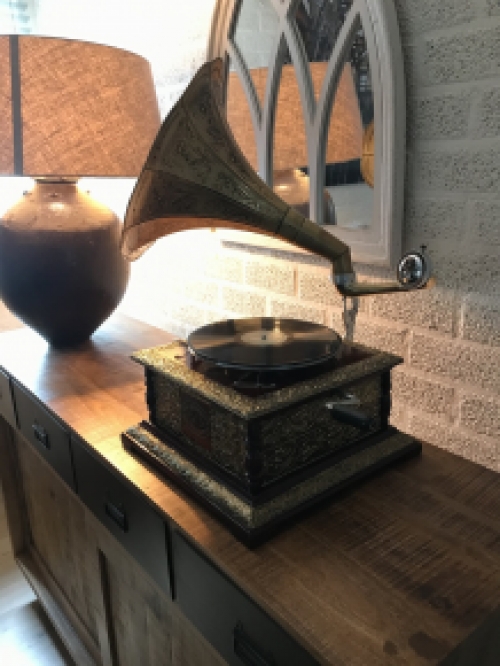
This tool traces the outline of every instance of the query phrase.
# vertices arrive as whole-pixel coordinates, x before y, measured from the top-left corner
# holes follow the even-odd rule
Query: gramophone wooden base
[[[253,547],[265,541],[307,509],[357,482],[361,479],[401,459],[420,453],[422,446],[411,437],[392,428],[365,441],[363,448],[345,453],[342,457],[338,455],[311,468],[307,476],[301,471],[281,485],[281,492],[269,492],[268,488],[262,498],[258,496],[251,498],[224,483],[179,452],[165,436],[158,436],[152,433],[146,422],[128,429],[122,435],[122,441],[125,448],[136,453],[182,487],[225,523],[234,534],[248,546]]]

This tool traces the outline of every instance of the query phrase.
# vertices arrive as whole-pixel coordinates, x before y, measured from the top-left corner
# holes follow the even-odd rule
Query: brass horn
[[[154,142],[128,204],[121,241],[122,252],[129,259],[134,260],[159,238],[180,231],[208,227],[219,227],[247,231],[277,237],[328,259],[333,265],[333,279],[339,291],[347,297],[407,290],[424,286],[428,279],[426,258],[417,252],[402,259],[398,271],[399,282],[378,284],[356,283],[352,267],[349,247],[289,206],[259,178],[236,144],[226,120],[223,104],[223,61],[219,58],[201,67],[180,99],[164,121]]]

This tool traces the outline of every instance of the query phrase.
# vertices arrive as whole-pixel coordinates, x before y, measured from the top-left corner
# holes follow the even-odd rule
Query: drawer
[[[13,399],[10,379],[7,374],[0,370],[0,414],[12,427],[17,427],[17,422]]]
[[[170,596],[170,571],[167,546],[167,528],[164,521],[141,496],[130,488],[88,450],[83,443],[73,438],[72,444],[78,493],[81,499],[90,510],[163,590]]]
[[[174,531],[173,538],[173,563],[175,596],[183,612],[228,663],[232,666],[317,666],[317,662],[278,625],[225,576],[191,546],[182,536]]]
[[[53,418],[47,410],[32,396],[13,381],[13,391],[18,421],[18,426],[24,436],[53,468],[57,473],[72,489],[76,490],[70,446],[70,438],[69,434],[60,423]]]

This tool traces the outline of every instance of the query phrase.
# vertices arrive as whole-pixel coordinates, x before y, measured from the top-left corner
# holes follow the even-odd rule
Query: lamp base
[[[119,247],[121,223],[115,214],[78,189],[75,181],[36,180],[33,191],[28,193],[0,219],[0,295],[9,309],[28,326],[34,329],[54,347],[75,347],[85,342],[113,311],[125,293],[129,275],[129,264],[121,255]]]

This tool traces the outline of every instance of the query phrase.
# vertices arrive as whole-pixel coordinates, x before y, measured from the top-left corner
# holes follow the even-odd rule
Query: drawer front
[[[228,663],[232,666],[317,666],[317,662],[276,623],[177,533],[173,533],[173,559],[175,596],[183,612]]]
[[[46,409],[39,404],[31,395],[14,382],[13,391],[18,420],[18,426],[24,436],[72,489],[76,490],[70,445],[70,438],[69,434],[60,423],[53,418]]]
[[[83,502],[165,592],[170,596],[170,571],[168,555],[166,526],[162,518],[149,506],[145,500],[129,488],[85,447],[85,445],[73,438],[72,444],[78,493]]]
[[[7,374],[0,370],[0,414],[12,427],[17,427],[17,422],[10,380],[9,376]]]

